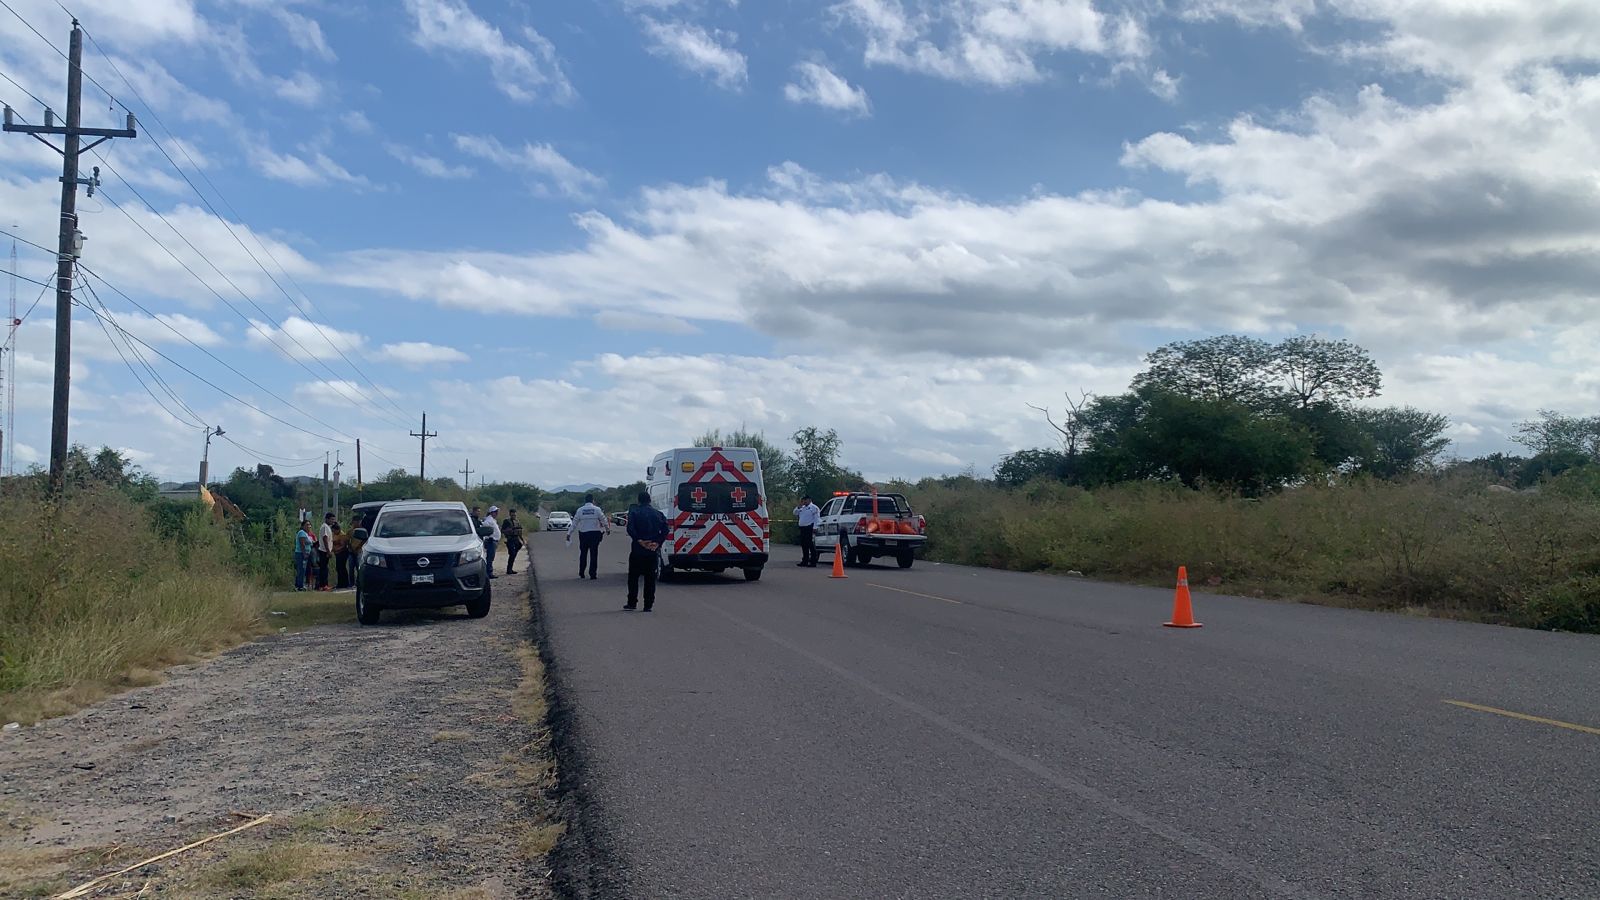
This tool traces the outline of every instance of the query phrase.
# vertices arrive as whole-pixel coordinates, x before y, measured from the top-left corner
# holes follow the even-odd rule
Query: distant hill
[[[584,484],[568,485],[549,489],[549,493],[582,493],[605,490],[609,487],[608,486],[599,484],[589,483]]]

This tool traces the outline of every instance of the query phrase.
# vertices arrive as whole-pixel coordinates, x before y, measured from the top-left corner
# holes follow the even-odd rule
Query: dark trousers
[[[484,539],[483,543],[486,560],[486,565],[488,572],[488,577],[492,578],[496,577],[494,573],[494,565],[497,546],[498,542],[493,539]]]
[[[800,526],[800,537],[799,541],[802,552],[802,565],[816,565],[818,558],[815,541],[815,526]]]
[[[350,558],[352,554],[347,550],[335,553],[336,571],[336,586],[340,589],[350,588]]]
[[[592,578],[597,577],[598,559],[598,549],[604,536],[603,532],[594,531],[578,533],[580,553],[579,573],[581,578],[586,572]]]
[[[657,580],[658,558],[656,552],[636,550],[630,551],[628,570],[628,605],[632,606],[637,603],[639,595],[639,582],[642,577],[644,583],[644,609],[651,609],[655,599]]]
[[[507,560],[506,573],[510,574],[514,573],[515,560],[519,552],[523,545],[521,541],[508,538],[506,542]]]
[[[329,586],[329,568],[330,554],[319,549],[317,552],[317,574],[316,572],[317,586],[319,589],[324,588]]]

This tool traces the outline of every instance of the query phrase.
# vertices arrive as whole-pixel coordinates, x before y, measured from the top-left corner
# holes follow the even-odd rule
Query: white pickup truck
[[[913,513],[905,496],[892,493],[842,492],[837,494],[823,507],[815,536],[818,552],[834,552],[842,547],[846,565],[865,566],[877,557],[893,557],[901,568],[910,568],[927,542],[925,518]]]

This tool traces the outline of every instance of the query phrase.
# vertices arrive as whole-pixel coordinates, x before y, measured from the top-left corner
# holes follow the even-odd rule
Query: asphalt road
[[[1107,897],[1600,898],[1600,639],[1197,594],[1198,630],[1165,629],[1172,592],[918,562],[913,570],[874,566],[834,582],[825,568],[800,570],[786,547],[758,584],[732,574],[663,586],[654,613],[622,612],[625,538],[608,539],[599,582],[576,580],[576,553],[551,534],[535,539],[543,625],[559,694],[574,715],[564,741],[581,814],[579,841],[559,875],[569,894],[650,898]],[[1457,701],[1550,720],[1556,725],[1447,703]]]

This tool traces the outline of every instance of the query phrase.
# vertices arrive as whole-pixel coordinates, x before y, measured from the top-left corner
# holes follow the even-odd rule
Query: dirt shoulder
[[[495,607],[486,620],[470,620],[462,613],[387,613],[381,626],[362,629],[352,621],[255,641],[205,662],[168,670],[165,683],[120,694],[74,715],[0,734],[0,896],[44,896],[270,813],[270,822],[109,881],[89,896],[216,897],[220,896],[549,897],[546,854],[560,833],[548,795],[554,777],[548,749],[542,667],[530,643],[526,575],[497,580]]]

